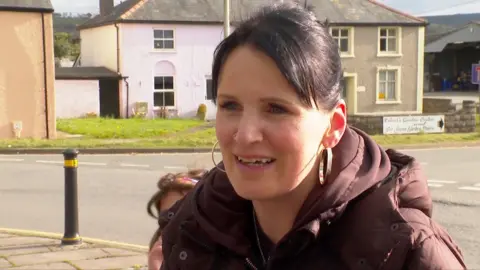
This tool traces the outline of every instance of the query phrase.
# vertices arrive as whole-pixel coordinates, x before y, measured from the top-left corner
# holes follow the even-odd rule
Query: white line
[[[40,160],[35,161],[38,163],[51,164],[62,164],[65,162],[61,161],[56,161]]]
[[[467,187],[461,187],[458,189],[463,190],[478,191],[480,191],[480,187],[471,187],[465,186]]]
[[[121,163],[120,166],[127,167],[139,167],[146,168],[150,167],[149,165],[137,164],[133,164]]]
[[[473,186],[477,187],[480,187],[480,183],[478,183]]]
[[[24,161],[24,159],[20,159],[8,158],[2,159],[4,158],[0,159],[0,161],[5,161],[9,162],[7,161],[19,162]]]
[[[98,166],[105,166],[108,164],[104,163],[99,163],[89,162],[85,162],[79,161],[79,166],[83,165]]]
[[[179,170],[177,169],[182,170],[188,170],[188,168],[187,167],[179,166],[164,166],[165,169],[174,170]]]
[[[479,149],[480,147],[472,145],[473,146],[466,145],[464,146],[447,147],[431,148],[413,148],[399,149],[397,150],[401,152],[416,151],[441,151],[446,150],[471,149]]]
[[[443,187],[443,184],[434,184],[428,183],[428,186],[431,187]]]
[[[434,183],[449,184],[454,184],[458,182],[454,181],[449,181],[439,180],[435,180],[431,179],[433,180],[428,180],[429,183]]]

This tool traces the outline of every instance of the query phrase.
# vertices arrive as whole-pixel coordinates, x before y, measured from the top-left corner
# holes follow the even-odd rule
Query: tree
[[[59,32],[54,34],[54,53],[55,57],[61,59],[70,56],[71,53],[70,34],[63,32]]]

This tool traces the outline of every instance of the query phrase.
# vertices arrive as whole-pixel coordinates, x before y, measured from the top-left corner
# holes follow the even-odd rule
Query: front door
[[[343,78],[341,82],[341,98],[344,99],[347,106],[348,108],[348,89],[350,89],[351,85],[351,77],[343,77]]]
[[[100,91],[99,95],[100,99],[100,117],[119,118],[120,116],[120,108],[119,85],[119,80],[108,80],[104,79],[99,81]]]

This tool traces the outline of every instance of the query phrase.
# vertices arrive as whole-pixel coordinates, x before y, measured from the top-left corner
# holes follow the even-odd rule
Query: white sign
[[[416,116],[383,116],[383,134],[406,134],[429,133],[443,133],[445,128],[445,119],[444,115],[420,115]]]

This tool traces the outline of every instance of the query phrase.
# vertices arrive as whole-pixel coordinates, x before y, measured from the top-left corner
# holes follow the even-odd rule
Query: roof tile
[[[223,0],[127,0],[116,6],[111,14],[104,16],[98,15],[79,27],[80,29],[93,27],[118,22],[146,22],[169,23],[219,23],[223,22]],[[301,0],[307,2],[307,4],[313,6],[315,12],[319,19],[328,19],[332,24],[408,24],[417,25],[426,23],[423,19],[417,18],[393,9],[373,0]],[[231,2],[231,18],[232,22],[241,20],[263,5],[279,1],[280,0],[236,0]]]

